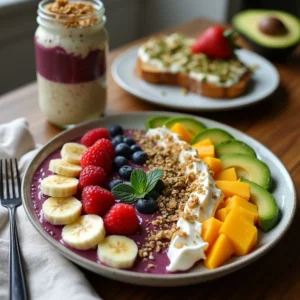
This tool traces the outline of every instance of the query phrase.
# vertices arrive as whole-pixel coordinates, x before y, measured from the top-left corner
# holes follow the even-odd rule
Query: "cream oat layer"
[[[183,167],[188,179],[191,183],[192,191],[185,205],[183,215],[178,219],[177,224],[176,231],[173,235],[167,254],[171,264],[166,269],[171,272],[187,270],[193,266],[198,260],[207,258],[204,252],[209,244],[205,242],[201,239],[202,222],[211,217],[213,217],[216,210],[223,197],[222,191],[218,189],[210,173],[207,165],[198,157],[197,152],[191,145],[179,139],[178,135],[173,133],[165,127],[147,130],[147,137],[153,139],[157,145],[165,148],[169,146],[178,147],[179,153],[178,160],[179,164]]]

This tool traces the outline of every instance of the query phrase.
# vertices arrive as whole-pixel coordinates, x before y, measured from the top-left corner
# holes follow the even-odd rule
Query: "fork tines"
[[[12,199],[16,199],[20,198],[21,181],[19,172],[18,167],[17,159],[13,158],[15,159],[1,159],[0,162],[0,198],[1,200]]]

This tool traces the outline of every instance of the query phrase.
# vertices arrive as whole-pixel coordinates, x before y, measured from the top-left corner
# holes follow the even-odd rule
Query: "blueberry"
[[[148,154],[143,151],[138,151],[134,153],[133,152],[132,159],[132,160],[135,164],[142,165],[148,160]]]
[[[114,124],[110,126],[108,130],[111,137],[114,137],[118,135],[122,135],[123,133],[123,129],[120,125]]]
[[[124,137],[125,136],[119,135],[117,136],[112,139],[112,143],[115,148],[118,144],[123,143]]]
[[[121,156],[116,156],[113,162],[113,168],[116,172],[117,171],[123,166],[128,164],[128,161],[125,157]]]
[[[147,198],[149,199],[140,199],[136,202],[136,206],[135,206],[138,212],[144,214],[151,214],[158,210],[157,202],[152,198]]]
[[[164,187],[164,183],[160,178],[156,184],[154,188],[159,194],[163,191]]]
[[[146,196],[147,200],[149,198],[152,198],[156,200],[160,195],[160,194],[157,190],[153,189],[153,190],[149,192]]]
[[[136,141],[131,137],[125,137],[124,139],[124,143],[128,144],[130,146],[134,145],[135,143],[136,145]]]
[[[141,147],[135,144],[131,146],[130,145],[131,152],[134,153],[138,151],[142,151]]]
[[[113,180],[109,183],[108,187],[110,191],[116,186],[119,184],[123,183],[123,181],[119,179],[115,179]]]
[[[129,145],[128,145],[124,143],[121,143],[117,145],[115,149],[116,156],[124,156],[126,158],[130,158],[131,154],[131,151]]]
[[[127,165],[123,166],[119,169],[119,176],[123,179],[129,180],[130,178],[131,172],[132,174],[133,168],[131,166]]]

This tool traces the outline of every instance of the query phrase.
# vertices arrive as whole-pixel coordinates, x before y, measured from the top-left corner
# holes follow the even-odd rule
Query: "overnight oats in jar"
[[[50,122],[61,127],[67,127],[91,119],[97,118],[104,114],[106,102],[106,56],[108,41],[107,33],[104,26],[105,22],[104,9],[103,3],[97,0],[68,2],[68,0],[44,0],[39,4],[37,21],[39,25],[35,34],[35,42],[37,77],[39,94],[39,102],[40,108]]]

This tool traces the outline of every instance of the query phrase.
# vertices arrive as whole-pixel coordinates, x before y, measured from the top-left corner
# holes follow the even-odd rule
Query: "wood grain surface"
[[[235,273],[211,282],[187,287],[169,288],[155,288],[135,286],[118,282],[95,275],[88,271],[82,270],[92,285],[103,299],[243,299],[300,299],[300,214],[298,210],[296,216],[287,234],[273,250],[256,262]],[[299,196],[300,190],[300,51],[286,62],[275,64],[279,71],[281,79],[280,85],[276,92],[264,101],[256,105],[238,110],[213,113],[194,113],[204,117],[213,119],[232,126],[246,133],[261,142],[277,155],[286,166],[293,178]],[[26,117],[37,142],[43,143],[58,133],[60,129],[48,123],[39,110],[36,83],[32,83],[0,97],[0,117],[1,123],[6,122],[18,117]],[[105,114],[121,113],[125,111],[163,110],[162,108],[148,104],[127,93],[117,86],[109,74],[108,79],[108,105]],[[204,29],[213,24],[205,20],[195,20],[195,21],[168,31],[180,31],[190,35],[196,36]],[[110,62],[126,49],[141,42],[140,40],[112,52],[110,56]]]

